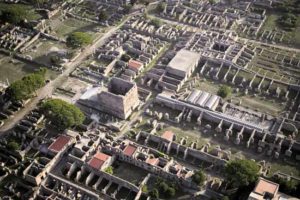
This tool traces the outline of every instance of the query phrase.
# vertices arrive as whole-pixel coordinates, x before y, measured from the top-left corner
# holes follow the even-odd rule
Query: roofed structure
[[[96,169],[102,169],[105,162],[109,160],[112,157],[108,155],[101,152],[97,152],[99,153],[96,153],[93,157],[88,163],[90,166]]]
[[[127,156],[131,157],[136,151],[137,147],[130,144],[128,145],[124,148],[123,153]]]
[[[50,150],[56,153],[57,153],[64,149],[65,145],[66,147],[69,142],[70,142],[71,138],[71,137],[63,135],[61,135],[47,148]]]
[[[185,78],[189,77],[198,64],[198,62],[200,58],[200,54],[198,53],[183,49],[181,49],[176,55],[169,63],[166,69],[168,73]]]
[[[164,139],[165,139],[171,142],[172,141],[173,141],[175,135],[174,134],[172,131],[165,131],[161,137]]]

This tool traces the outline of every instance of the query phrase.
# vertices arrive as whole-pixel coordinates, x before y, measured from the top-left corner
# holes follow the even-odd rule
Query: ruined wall
[[[109,85],[109,92],[104,91],[99,94],[98,97],[99,101],[99,105],[102,109],[103,111],[111,114],[122,119],[124,119],[128,118],[134,109],[139,105],[138,90],[136,85],[130,82],[122,80],[122,79],[121,79],[116,78],[112,79]]]
[[[120,96],[121,95],[116,95],[112,93],[108,92],[101,92],[98,96],[99,101],[99,105],[103,111],[111,114],[122,119],[124,119],[126,118],[126,114],[124,110],[124,97]]]

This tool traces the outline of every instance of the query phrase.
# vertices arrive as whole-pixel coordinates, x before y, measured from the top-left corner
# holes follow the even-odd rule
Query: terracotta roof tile
[[[146,163],[153,165],[157,165],[159,163],[159,159],[157,158],[147,158]]]
[[[275,196],[278,190],[279,186],[279,184],[272,182],[262,178],[260,178],[255,188],[254,192],[259,194],[263,195],[267,192],[274,195]]]
[[[101,152],[97,152],[99,153],[96,153],[93,157],[88,163],[90,166],[96,169],[100,169],[107,159],[108,159],[112,156],[110,156]]]
[[[68,143],[71,139],[71,137],[63,135],[61,135],[47,148],[55,152],[58,152],[62,150]]]
[[[175,134],[171,131],[165,131],[161,137],[169,141],[173,141],[174,135]]]
[[[101,152],[99,152],[97,153],[92,157],[98,158],[97,159],[105,161],[109,158],[112,157],[108,155]]]
[[[128,65],[129,68],[140,70],[143,66],[143,63],[140,62],[135,60],[129,60]]]
[[[130,144],[128,146],[127,145],[123,151],[124,154],[128,156],[132,156],[135,152],[137,148],[137,147],[134,146]]]
[[[88,163],[90,166],[96,169],[100,169],[104,163],[105,161],[97,159],[98,158],[93,157]]]

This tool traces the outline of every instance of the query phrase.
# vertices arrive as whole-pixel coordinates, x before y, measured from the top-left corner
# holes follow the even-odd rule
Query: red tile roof
[[[95,154],[94,157],[100,160],[105,161],[109,158],[112,157],[108,155],[101,152],[99,152]]]
[[[112,156],[110,156],[101,152],[97,152],[99,153],[96,153],[93,157],[88,163],[90,166],[96,169],[100,169],[107,159],[108,159]]]
[[[159,159],[157,158],[147,158],[146,163],[153,165],[157,165],[159,163]]]
[[[273,195],[274,196],[275,196],[278,190],[279,186],[279,184],[272,182],[262,178],[260,178],[255,188],[254,192],[258,194],[263,195],[267,192]]]
[[[96,169],[100,169],[104,163],[105,161],[97,159],[98,158],[93,157],[88,163],[90,166]]]
[[[165,131],[161,137],[169,141],[173,141],[174,135],[175,134],[171,131]]]
[[[68,143],[71,139],[71,137],[63,135],[61,135],[47,148],[52,151],[57,152],[61,151]]]
[[[128,146],[127,145],[123,151],[124,154],[128,156],[132,156],[135,152],[137,148],[137,147],[134,146],[130,144]]]
[[[128,65],[128,67],[135,70],[139,70],[143,67],[143,63],[139,62],[140,61],[132,60],[133,59],[129,60]]]

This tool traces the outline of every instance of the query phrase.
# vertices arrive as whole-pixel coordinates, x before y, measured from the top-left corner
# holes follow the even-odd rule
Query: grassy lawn
[[[253,97],[248,95],[246,96],[239,97],[242,99],[242,103],[241,105],[249,108],[254,110],[258,110],[261,112],[267,113],[272,115],[276,115],[283,111],[284,110],[284,106],[277,102],[273,102],[269,100],[265,100],[261,99],[258,97]],[[236,98],[238,98],[237,96]]]
[[[30,73],[34,72],[34,71],[39,69],[39,66],[38,66],[31,64],[25,63],[7,56],[0,54],[0,81],[3,82],[7,80],[7,78],[10,83],[16,80],[20,79],[27,74]],[[57,74],[54,72],[50,70],[48,70],[47,73],[47,78],[53,79],[55,78]]]
[[[197,148],[200,148],[208,142],[209,140],[202,138],[199,131],[191,129],[192,125],[191,126],[181,127],[169,126],[157,132],[158,135],[162,135],[165,131],[172,131],[176,136],[176,142],[180,144],[181,138],[186,138],[186,142],[185,146],[190,146],[192,142],[196,142],[197,144]]]
[[[95,31],[94,29],[98,26],[97,25],[93,23],[80,20],[73,18],[67,18],[66,20],[62,21],[61,22],[61,18],[58,17],[53,19],[49,22],[51,27],[53,28],[53,32],[50,34],[53,34],[60,38],[65,38],[70,34],[77,31],[81,32],[85,32],[92,33],[93,38],[97,37],[96,36]]]
[[[113,175],[114,175],[125,180],[130,182],[136,185],[139,185],[142,180],[147,176],[148,172],[144,170],[143,169],[127,163],[123,162],[121,162],[121,163],[113,165]]]
[[[18,4],[19,6],[23,8],[23,9],[28,11],[28,18],[26,19],[31,20],[38,20],[42,18],[42,16],[34,11],[34,6],[30,5],[20,4]],[[4,3],[0,3],[0,10],[1,12],[1,8],[5,8],[8,5],[10,4]]]
[[[278,171],[291,175],[293,175],[299,177],[300,175],[300,168],[299,164],[296,166],[292,166],[288,165],[285,163],[277,163],[273,162],[275,163],[271,163],[270,175],[271,175],[277,172]]]
[[[267,18],[262,28],[262,29],[271,30],[275,29],[277,28],[277,24],[276,21],[278,20],[279,16],[275,14],[270,14]]]
[[[271,101],[271,99],[262,99],[260,96],[256,97],[248,95],[242,95],[239,93],[232,93],[231,99],[232,98],[238,100],[242,99],[242,106],[247,107],[254,110],[257,109],[261,112],[267,113],[272,115],[276,115],[284,110],[284,106],[283,106],[278,102]],[[215,83],[211,81],[205,80],[207,81],[201,81],[196,84],[195,89],[197,89],[205,91],[216,95],[221,85]]]
[[[296,28],[291,31],[285,31],[285,35],[282,42],[285,44],[288,44],[292,46],[299,47],[300,47],[300,33],[299,35],[300,29],[300,15],[298,15],[297,24]],[[269,13],[267,18],[263,26],[262,27],[260,32],[263,33],[264,30],[268,31],[282,31],[282,28],[278,25],[277,21],[280,17],[281,13]]]

